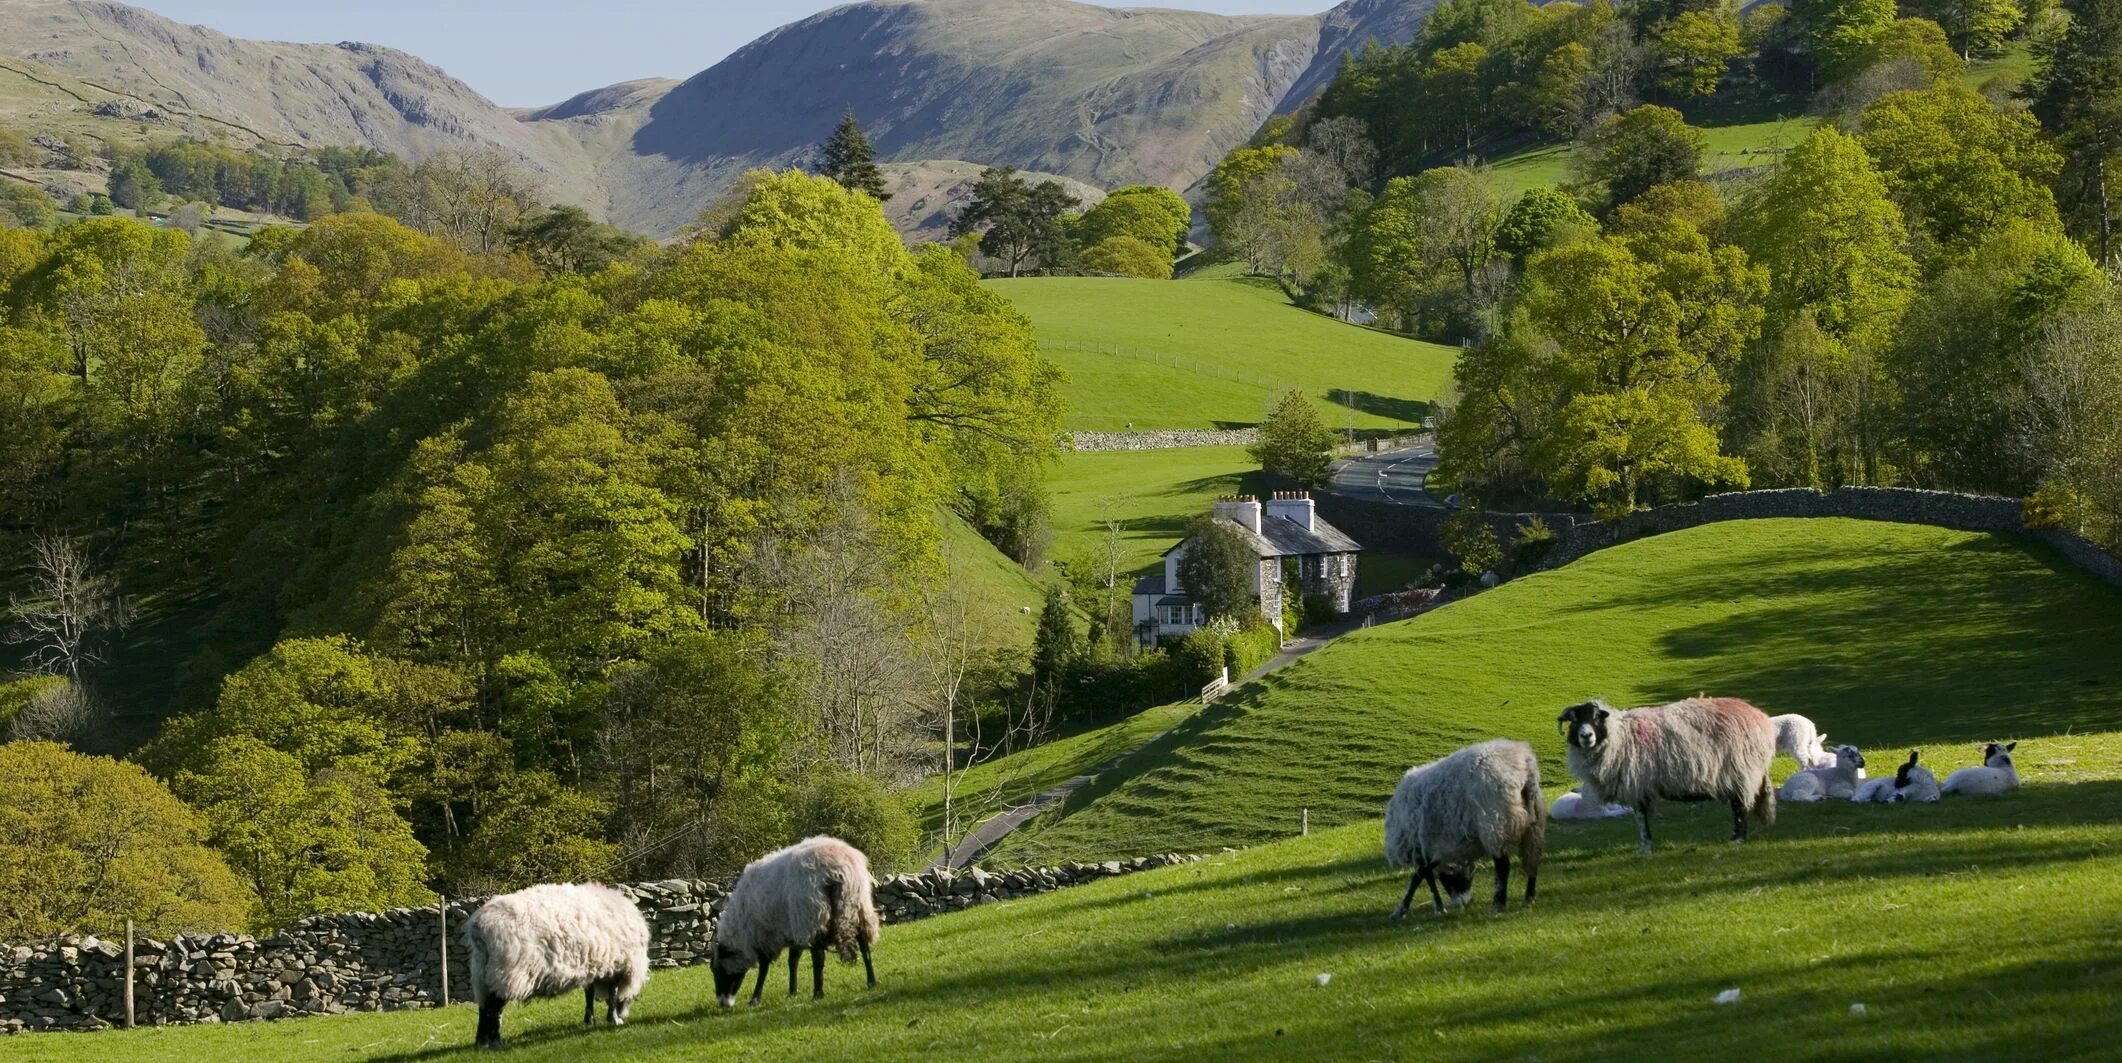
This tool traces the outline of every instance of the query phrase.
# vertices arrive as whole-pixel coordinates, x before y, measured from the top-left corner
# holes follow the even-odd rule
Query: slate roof
[[[1361,552],[1362,547],[1351,538],[1324,520],[1315,516],[1310,531],[1295,522],[1280,516],[1263,516],[1261,533],[1254,533],[1244,526],[1226,517],[1217,518],[1233,525],[1259,558],[1269,558]],[[1176,543],[1166,554],[1178,548]]]
[[[1134,584],[1132,594],[1138,596],[1158,595],[1164,593],[1164,576],[1161,570],[1156,574],[1139,578]]]

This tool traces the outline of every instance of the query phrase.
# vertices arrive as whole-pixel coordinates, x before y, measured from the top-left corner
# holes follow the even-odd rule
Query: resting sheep
[[[790,996],[797,992],[797,969],[803,949],[811,950],[814,998],[823,998],[824,949],[832,947],[844,962],[852,962],[859,950],[870,988],[877,985],[869,949],[879,934],[879,918],[872,901],[873,882],[864,853],[838,838],[817,835],[748,863],[736,882],[716,924],[712,963],[717,998],[723,1007],[733,1006],[745,974],[756,964],[760,971],[750,1003],[759,1003],[770,965],[782,949],[788,950]]]
[[[1500,912],[1506,907],[1511,851],[1520,853],[1526,874],[1525,904],[1535,902],[1538,867],[1543,854],[1546,817],[1536,757],[1527,743],[1497,739],[1469,746],[1436,761],[1411,768],[1404,774],[1387,806],[1385,825],[1385,852],[1390,866],[1414,869],[1407,890],[1392,919],[1404,918],[1418,886],[1427,879],[1432,893],[1433,910],[1442,915],[1446,905],[1437,888],[1441,879],[1455,907],[1466,903],[1472,888],[1473,860],[1492,859],[1495,867],[1494,910]]]
[[[1734,841],[1745,841],[1749,813],[1768,826],[1774,822],[1775,794],[1769,773],[1776,751],[1775,729],[1765,714],[1743,700],[1731,698],[1692,698],[1664,705],[1617,711],[1598,699],[1568,708],[1556,720],[1568,743],[1568,767],[1575,777],[1610,800],[1634,807],[1638,813],[1641,852],[1651,852],[1650,818],[1654,799],[1728,801],[1734,816]]]
[[[1988,743],[1983,750],[1984,765],[1959,769],[1948,774],[1941,789],[1941,793],[1971,795],[1999,795],[2016,788],[2021,783],[2011,755],[2016,746],[2016,741],[2008,743]]]
[[[1835,757],[1824,745],[1825,735],[1819,732],[1813,721],[1803,715],[1792,713],[1770,717],[1770,722],[1775,728],[1777,749],[1797,762],[1802,769],[1831,768],[1835,763]]]
[[[620,1026],[648,977],[649,928],[637,907],[617,890],[598,884],[547,884],[488,899],[462,927],[473,996],[480,1009],[475,1044],[486,1049],[501,1047],[500,1015],[507,1002],[551,996],[581,988],[585,991],[584,1025],[594,1022],[594,1006],[601,990],[606,996],[608,1022]]]
[[[1847,744],[1836,747],[1834,767],[1805,769],[1788,777],[1778,792],[1778,800],[1801,803],[1810,803],[1824,800],[1850,798],[1858,788],[1859,775],[1866,762],[1856,747]]]
[[[1580,820],[1592,820],[1633,815],[1633,810],[1621,805],[1606,802],[1595,794],[1584,794],[1577,788],[1557,798],[1550,807],[1549,819]]]
[[[1889,788],[1866,795],[1865,790],[1874,790],[1870,782],[1851,800],[1856,801],[1873,800],[1892,803],[1913,802],[1930,804],[1939,800],[1941,790],[1933,773],[1919,764],[1920,750],[1912,750],[1907,761],[1899,766]]]

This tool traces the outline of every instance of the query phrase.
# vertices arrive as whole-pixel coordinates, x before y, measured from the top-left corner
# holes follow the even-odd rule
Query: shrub
[[[1239,633],[1239,625],[1234,618],[1226,615],[1212,617],[1206,624],[1178,640],[1173,646],[1173,652],[1189,682],[1196,685],[1212,681],[1227,665],[1226,644]]]
[[[1135,654],[1131,658],[1080,661],[1062,686],[1056,712],[1057,722],[1117,719],[1150,707],[1177,701],[1193,693],[1200,683],[1190,683],[1192,671],[1171,653],[1161,648]]]
[[[1306,594],[1303,599],[1303,611],[1308,624],[1318,624],[1330,622],[1338,617],[1333,596],[1325,593]]]
[[[1257,439],[1248,452],[1268,474],[1283,476],[1302,486],[1318,486],[1326,481],[1335,436],[1304,392],[1293,389],[1284,393],[1259,427]]]
[[[2068,487],[2050,480],[2040,485],[2033,494],[2024,499],[2022,507],[2022,522],[2029,531],[2065,526],[2070,521],[2070,514],[2083,503]]]
[[[1557,541],[1556,533],[1539,516],[1534,516],[1518,526],[1512,544],[1513,565],[1522,570],[1529,570],[1538,567],[1552,551]]]
[[[1137,278],[1167,280],[1173,275],[1173,264],[1169,252],[1134,236],[1118,235],[1104,239],[1085,251],[1082,260],[1085,267],[1093,271]]]
[[[1478,504],[1469,498],[1464,506],[1445,520],[1440,530],[1442,545],[1458,562],[1462,571],[1475,576],[1496,567],[1502,560],[1502,550],[1495,535]]]
[[[1268,662],[1280,651],[1280,634],[1262,619],[1244,628],[1224,641],[1224,664],[1229,670],[1230,677],[1234,681]]]
[[[863,850],[878,873],[890,873],[907,859],[919,839],[918,822],[903,800],[879,782],[858,773],[841,770],[827,770],[815,777],[797,794],[794,823],[800,836],[824,834],[838,837]]]

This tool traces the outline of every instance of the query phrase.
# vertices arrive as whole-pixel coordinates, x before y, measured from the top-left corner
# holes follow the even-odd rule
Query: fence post
[[[1308,836],[1308,807],[1301,810],[1300,821],[1300,836]]]
[[[134,976],[134,924],[132,918],[127,918],[125,926],[125,936],[123,994],[124,1026],[129,1029],[135,1026]]]
[[[450,1000],[448,943],[447,898],[445,894],[439,898],[440,954],[440,972],[441,1006],[446,1007]]]

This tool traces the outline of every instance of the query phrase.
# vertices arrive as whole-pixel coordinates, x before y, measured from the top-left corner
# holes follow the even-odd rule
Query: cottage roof
[[[1265,516],[1262,520],[1262,531],[1256,534],[1243,525],[1224,517],[1216,517],[1235,528],[1258,558],[1272,558],[1361,552],[1361,546],[1348,536],[1321,518],[1315,516],[1310,530],[1283,516]],[[1166,555],[1179,547],[1183,542],[1167,550]]]

